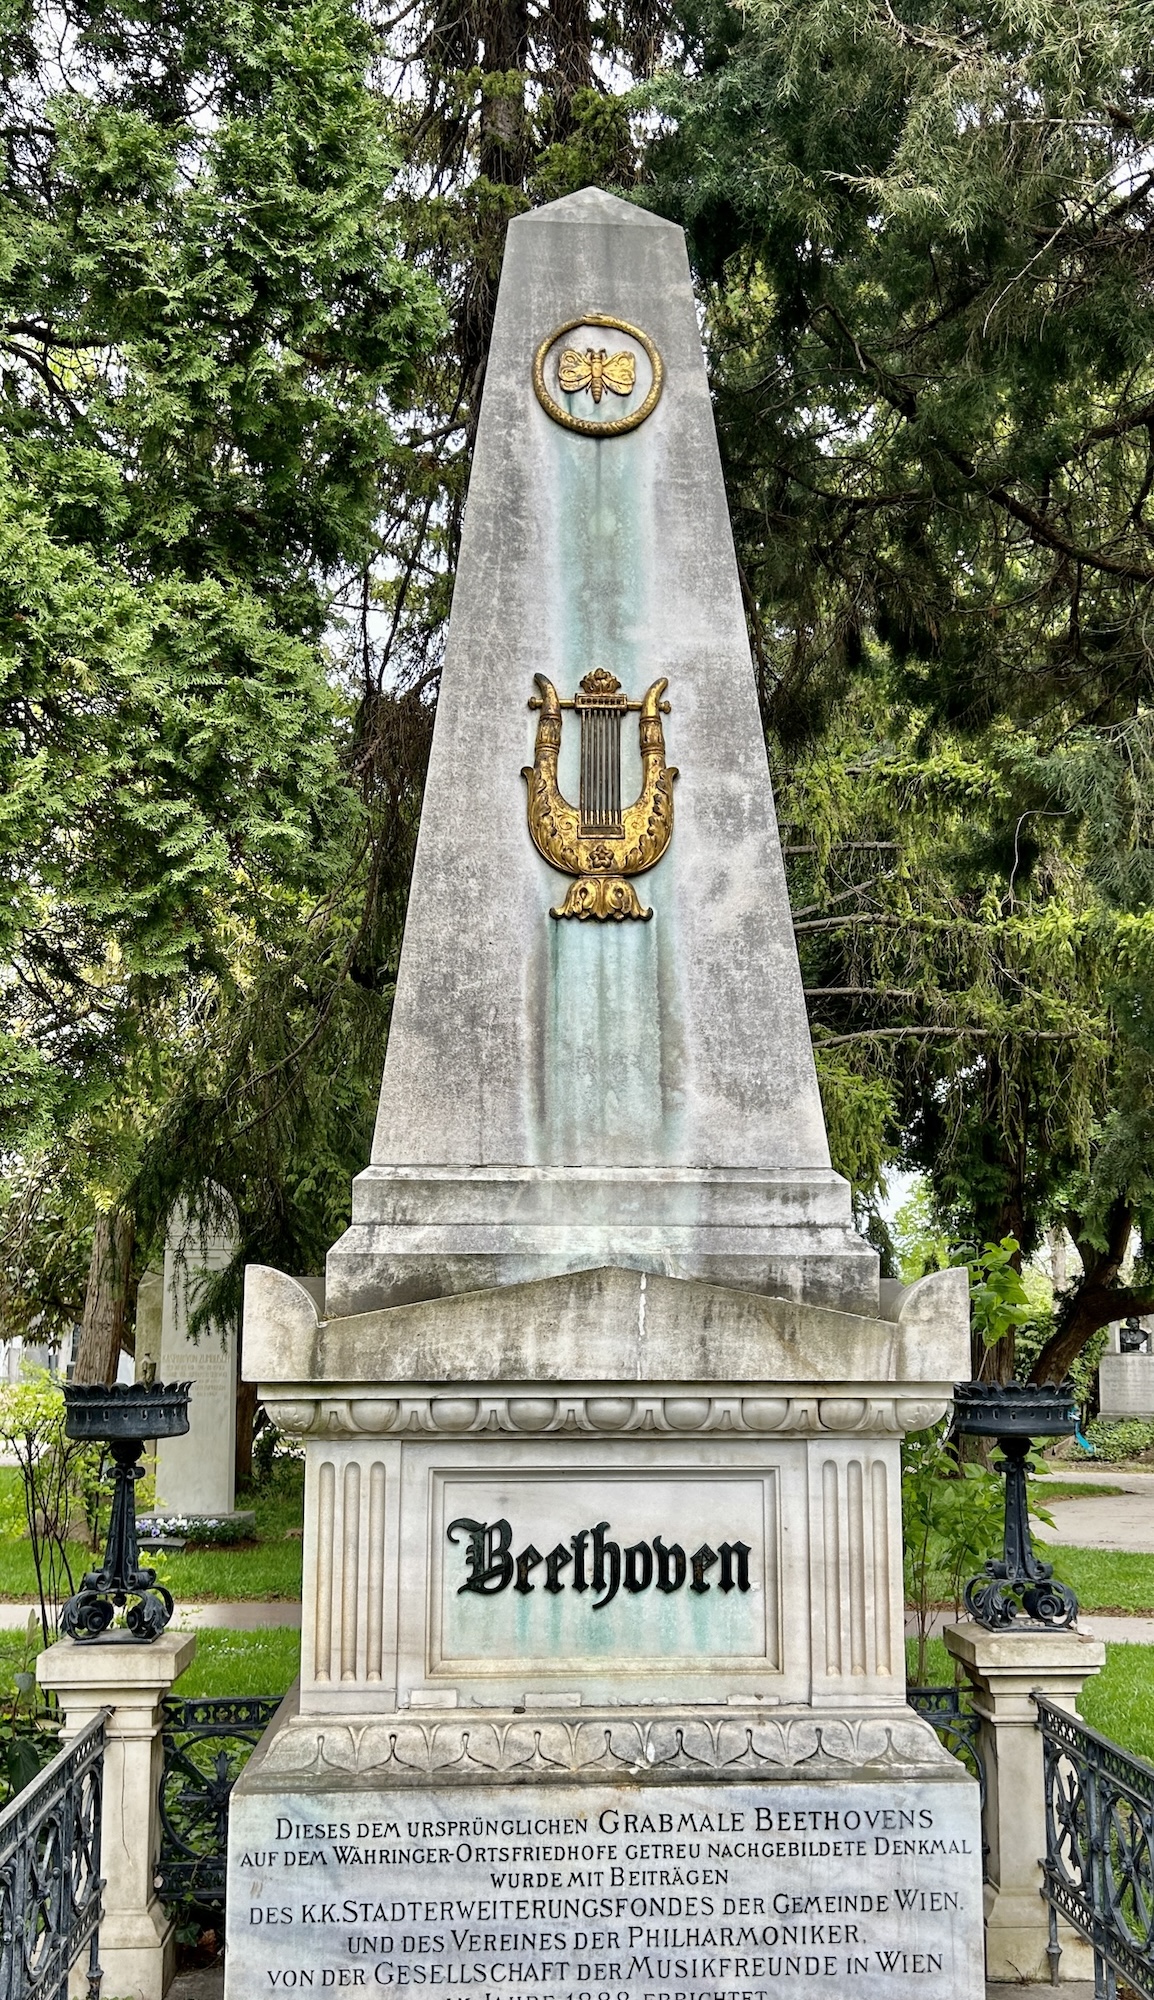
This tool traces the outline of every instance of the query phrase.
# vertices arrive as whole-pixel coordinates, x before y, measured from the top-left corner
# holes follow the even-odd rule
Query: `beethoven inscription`
[[[634,1784],[341,1792],[314,1796],[249,1795],[235,1802],[230,1837],[229,1976],[245,1994],[420,1987],[435,2000],[765,2000],[783,1990],[834,1994],[849,1987],[864,2000],[980,2000],[982,1975],[980,1842],[976,1786],[956,1783],[820,1784],[678,1786]]]
[[[531,1541],[515,1558],[512,1553],[513,1529],[506,1519],[491,1524],[463,1516],[450,1523],[447,1534],[450,1543],[465,1539],[465,1577],[457,1591],[486,1596],[497,1595],[511,1584],[520,1595],[528,1595],[536,1588],[533,1573],[544,1567],[543,1589],[555,1595],[568,1585],[578,1593],[594,1591],[591,1607],[596,1612],[612,1602],[621,1586],[633,1596],[653,1586],[668,1595],[680,1589],[690,1575],[689,1589],[702,1596],[712,1588],[706,1572],[719,1564],[718,1589],[748,1591],[750,1546],[739,1540],[721,1542],[717,1551],[704,1542],[688,1557],[680,1542],[665,1543],[661,1535],[623,1547],[610,1537],[610,1523],[602,1520],[591,1529],[581,1529],[543,1556]]]
[[[743,1475],[693,1467],[673,1470],[660,1486],[607,1468],[605,1473],[568,1470],[562,1479],[508,1469],[496,1476],[434,1472],[431,1522],[434,1619],[429,1671],[483,1670],[503,1661],[534,1674],[573,1672],[576,1662],[606,1660],[696,1661],[721,1656],[776,1668],[779,1655],[779,1512],[775,1470]]]

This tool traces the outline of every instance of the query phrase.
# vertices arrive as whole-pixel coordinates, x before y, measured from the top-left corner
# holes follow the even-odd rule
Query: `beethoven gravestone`
[[[307,1465],[302,1674],[232,1795],[226,1989],[230,2000],[266,1993],[413,1987],[455,2000],[766,2000],[770,1992],[977,2000],[983,1967],[977,1787],[904,1703],[900,1436],[935,1419],[969,1360],[964,1274],[879,1286],[876,1255],[852,1230],[848,1188],[829,1163],[682,233],[593,189],[514,221],[509,231],[374,1147],[328,1267],[324,1310],[282,1273],[249,1271],[244,1357],[276,1422],[305,1439]]]

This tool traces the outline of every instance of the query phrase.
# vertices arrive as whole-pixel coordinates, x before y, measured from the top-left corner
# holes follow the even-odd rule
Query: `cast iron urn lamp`
[[[161,1634],[173,1614],[173,1596],[157,1582],[155,1570],[139,1565],[136,1523],[135,1483],[142,1475],[141,1458],[146,1441],[188,1433],[189,1381],[173,1384],[68,1384],[64,1387],[66,1435],[73,1440],[104,1443],[113,1462],[113,1494],[107,1546],[102,1568],[85,1573],[79,1590],[63,1607],[60,1623],[65,1633],[81,1643],[151,1642]],[[125,1631],[109,1632],[117,1608],[125,1609]]]
[[[1078,1411],[1069,1386],[1010,1383],[965,1382],[954,1386],[954,1429],[961,1434],[997,1439],[1003,1456],[997,1468],[1006,1477],[1003,1558],[987,1562],[983,1573],[970,1580],[963,1595],[966,1609],[982,1626],[994,1631],[1025,1623],[1055,1629],[1070,1627],[1078,1614],[1078,1601],[1072,1590],[1054,1578],[1052,1565],[1039,1560],[1033,1547],[1028,1518],[1026,1463],[1034,1438],[1073,1435]]]

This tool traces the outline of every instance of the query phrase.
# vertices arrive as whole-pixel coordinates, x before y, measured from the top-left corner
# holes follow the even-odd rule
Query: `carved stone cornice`
[[[497,1437],[666,1435],[688,1437],[721,1433],[730,1436],[896,1435],[925,1428],[940,1419],[948,1405],[945,1392],[933,1397],[931,1385],[914,1384],[906,1395],[899,1384],[880,1395],[874,1387],[837,1390],[777,1385],[759,1394],[725,1395],[691,1389],[636,1393],[611,1387],[601,1392],[561,1389],[520,1394],[389,1393],[392,1385],[277,1385],[260,1384],[259,1395],[278,1427],[289,1434],[340,1437],[382,1436]]]
[[[680,1782],[697,1779],[837,1777],[868,1765],[872,1772],[957,1774],[958,1766],[928,1725],[908,1711],[875,1716],[851,1716],[809,1711],[774,1714],[685,1710],[651,1717],[605,1712],[583,1715],[448,1713],[418,1717],[404,1714],[365,1721],[301,1718],[279,1731],[260,1760],[258,1783],[264,1788],[276,1783],[291,1791],[295,1779],[314,1787],[330,1773],[334,1787],[353,1780],[408,1787],[424,1781],[463,1783],[624,1780]]]

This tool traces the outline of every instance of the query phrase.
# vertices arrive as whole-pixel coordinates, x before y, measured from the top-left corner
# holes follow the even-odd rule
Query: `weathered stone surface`
[[[160,1903],[154,1880],[159,1833],[158,1787],[161,1763],[162,1702],[195,1654],[195,1636],[167,1631],[152,1643],[81,1644],[66,1638],[47,1648],[35,1661],[39,1686],[56,1695],[63,1719],[62,1740],[66,1746],[103,1710],[107,1714],[102,1788],[101,1873],[104,1878],[99,1952],[107,1991],[126,2000],[163,2000],[175,1971],[175,1922]],[[81,1996],[86,1990],[87,1955],[73,1969],[70,1991]]]
[[[596,1707],[559,1712],[556,1697],[527,1698],[515,1711],[437,1711],[383,1718],[317,1719],[300,1713],[295,1692],[287,1698],[246,1775],[244,1791],[302,1790],[333,1785],[335,1775],[355,1786],[409,1787],[442,1777],[452,1783],[538,1785],[544,1778],[591,1780],[616,1777],[673,1783],[696,1777],[752,1777],[771,1773],[774,1782],[808,1784],[817,1776],[841,1777],[865,1770],[965,1784],[965,1775],[929,1726],[905,1707],[864,1717],[811,1708],[789,1709],[747,1700],[724,1707],[697,1706],[631,1713]]]
[[[512,222],[502,275],[373,1153],[355,1188],[353,1225],[328,1257],[330,1315],[610,1263],[876,1312],[877,1258],[852,1229],[847,1185],[830,1170],[698,328],[681,231],[627,203],[591,189]],[[548,915],[566,886],[529,840],[522,769],[532,759],[534,674],[546,673],[566,697],[592,667],[608,667],[635,698],[656,678],[668,677],[667,754],[679,766],[673,839],[662,861],[640,880],[651,923],[557,922]],[[618,315],[653,337],[665,362],[665,388],[653,415],[625,437],[579,437],[550,420],[534,395],[530,370],[539,341],[586,310]],[[623,795],[639,786],[636,722],[623,727]],[[562,737],[561,781],[575,797],[575,722]]]
[[[1098,1373],[1100,1414],[1104,1420],[1122,1421],[1133,1418],[1149,1421],[1154,1417],[1154,1354],[1124,1353],[1105,1353],[1100,1360]]]
[[[1043,1749],[1033,1697],[1036,1693],[1075,1713],[1085,1680],[1103,1670],[1105,1643],[1077,1630],[1011,1629],[992,1633],[968,1619],[945,1630],[947,1650],[960,1661],[974,1688],[974,1708],[981,1721],[981,1747],[987,1776],[984,1835],[988,1851],[988,1877],[985,1889],[986,1944],[989,1978],[998,1981],[1042,1981],[1050,1976],[1047,1909],[1041,1898],[1041,1858],[1046,1852],[1046,1789]],[[1089,1948],[1062,1925],[1062,1980],[1091,1977],[1093,1969]]]
[[[751,1749],[754,1734],[783,1743],[787,1722],[747,1725],[688,1717],[684,1728],[639,1724],[627,1745],[620,1723],[508,1722],[509,1770],[469,1773],[469,1739],[450,1721],[461,1743],[455,1768],[434,1788],[395,1753],[355,1777],[349,1768],[291,1772],[280,1753],[296,1731],[273,1730],[234,1790],[231,1808],[227,1992],[428,1985],[453,1997],[479,1991],[508,2000],[565,2000],[582,1990],[638,2000],[641,1996],[850,1992],[876,1999],[978,2000],[982,1991],[980,1842],[975,1788],[933,1742],[872,1725],[878,1764],[855,1762],[852,1730],[833,1722],[831,1755],[811,1718],[794,1718],[807,1740],[805,1765]],[[573,1744],[583,1729],[595,1754],[574,1766]]]
[[[687,1392],[665,1403],[663,1429],[630,1428],[635,1407],[623,1389],[589,1399],[594,1421],[586,1431],[534,1432],[548,1399],[526,1387],[505,1430],[477,1430],[478,1397],[443,1395],[433,1423],[380,1433],[376,1393],[348,1400],[349,1423],[328,1427],[329,1405],[320,1397],[302,1405],[316,1421],[306,1439],[306,1524],[300,1698],[310,1715],[394,1716],[431,1703],[482,1712],[523,1703],[534,1692],[631,1711],[669,1702],[810,1703],[857,1714],[895,1708],[904,1698],[899,1436],[895,1424],[878,1423],[868,1399],[829,1398],[840,1431],[822,1427],[820,1399],[800,1399],[789,1432],[693,1428],[711,1399]],[[482,1539],[483,1578],[471,1553],[474,1532]]]
[[[938,1417],[970,1360],[965,1274],[879,1287],[875,1253],[853,1233],[847,1185],[830,1170],[683,241],[669,226],[591,190],[511,227],[372,1162],[355,1184],[352,1226],[330,1254],[324,1303],[275,1270],[248,1273],[245,1360],[275,1421],[306,1440],[301,1682],[232,1795],[227,1992],[430,1984],[450,2000],[748,2000],[835,1987],[869,2000],[977,2000],[981,1977],[977,1786],[904,1705],[900,1436]],[[673,843],[642,883],[651,924],[553,921],[564,886],[528,838],[521,770],[532,754],[534,673],[568,695],[592,667],[608,667],[634,696],[668,678],[667,753],[680,766]],[[533,352],[562,322],[601,312],[641,325],[662,350],[666,391],[646,423],[617,439],[576,436],[545,416],[530,383]],[[552,1825],[578,1821],[593,1854],[559,1857]],[[573,798],[576,732],[565,725],[559,781]],[[637,788],[637,743],[626,726],[623,795]]]
[[[824,1700],[834,1707],[892,1705],[904,1685],[899,1437],[940,1417],[969,1358],[964,1273],[951,1270],[887,1292],[885,1321],[626,1270],[598,1270],[322,1322],[312,1296],[282,1273],[249,1270],[245,1352],[276,1423],[306,1438],[306,1529],[301,1699],[310,1713],[393,1712],[430,1699],[485,1706],[518,1701],[534,1684],[616,1704],[682,1699]],[[531,1548],[541,1557],[602,1521],[622,1552],[637,1542],[651,1547],[608,1606],[574,1601],[565,1564],[548,1593],[539,1563],[513,1588],[461,1604],[461,1549],[446,1542],[455,1517],[508,1522],[515,1556]],[[657,1590],[655,1535],[684,1553],[738,1539],[750,1549],[749,1592],[690,1591],[688,1575],[664,1594]]]
[[[910,1288],[891,1288],[886,1303],[893,1317],[869,1318],[817,1305],[623,1269],[602,1269],[324,1320],[300,1282],[265,1267],[250,1266],[246,1272],[245,1347],[247,1369],[267,1390],[284,1383],[590,1382],[617,1379],[633,1382],[928,1383],[934,1396],[968,1373],[968,1290],[963,1270],[932,1273]]]

